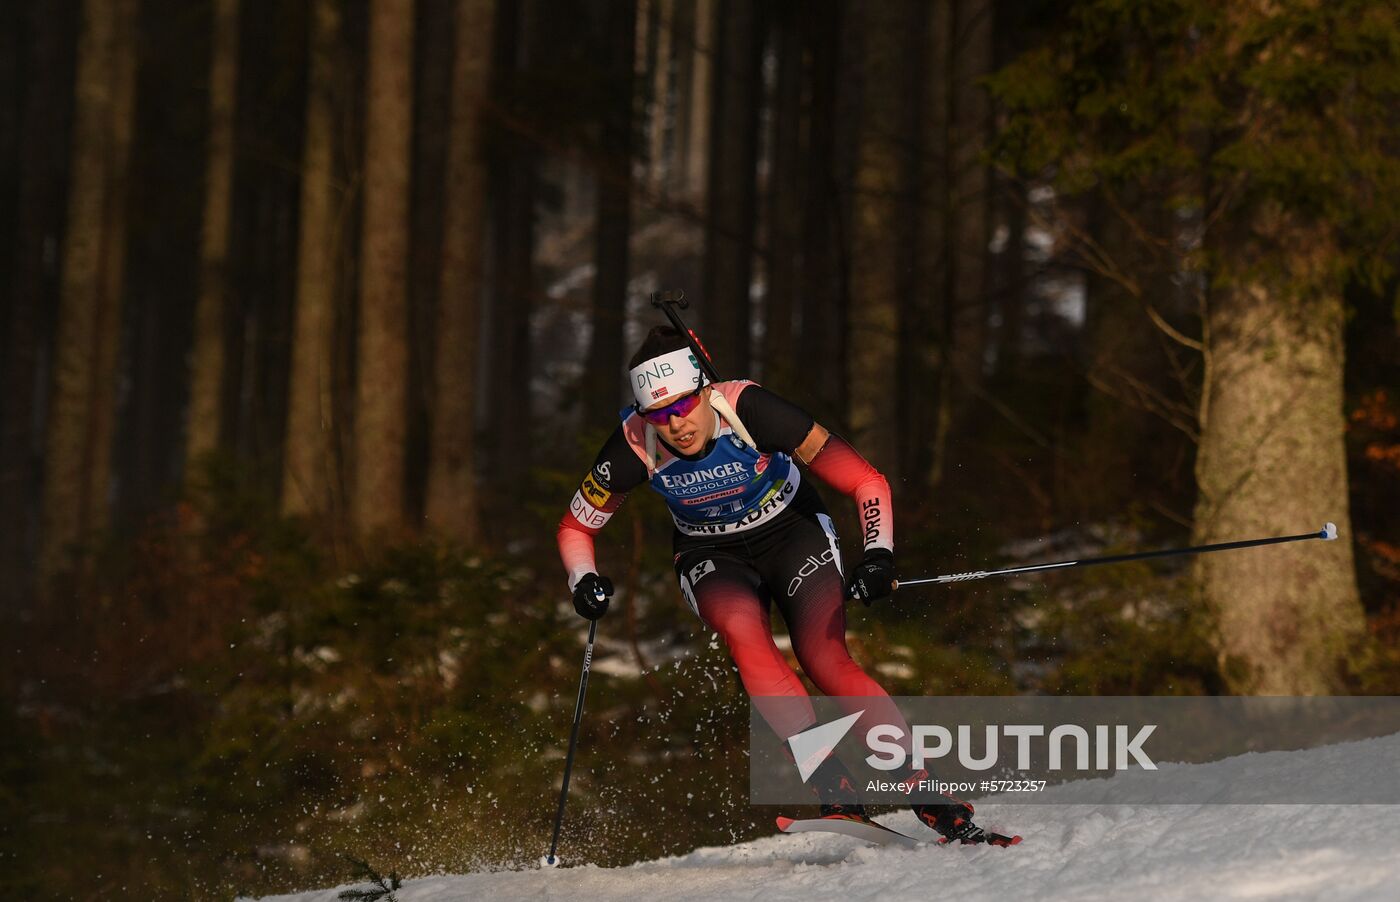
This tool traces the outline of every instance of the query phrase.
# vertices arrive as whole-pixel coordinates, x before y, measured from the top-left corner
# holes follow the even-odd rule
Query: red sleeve
[[[561,560],[567,572],[571,592],[582,577],[591,572],[596,572],[593,537],[597,535],[619,506],[626,495],[619,492],[612,492],[602,487],[591,472],[584,479],[571,500],[569,509],[560,520],[556,535]]]
[[[646,468],[629,446],[620,426],[608,440],[598,455],[592,468],[583,479],[557,529],[556,539],[562,563],[568,575],[569,588],[571,592],[583,576],[596,570],[593,539],[620,506],[628,491],[645,481],[647,477]]]
[[[566,570],[568,583],[571,593],[582,577],[589,573],[596,573],[595,548],[593,537],[598,530],[580,526],[571,513],[566,513],[561,520],[556,533],[556,538],[561,560]]]
[[[845,440],[833,433],[813,458],[809,466],[809,470],[834,488],[853,498],[857,504],[862,527],[864,549],[880,548],[893,552],[893,523],[891,493],[888,481]]]

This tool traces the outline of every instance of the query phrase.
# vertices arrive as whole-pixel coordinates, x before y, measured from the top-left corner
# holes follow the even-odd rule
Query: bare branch
[[[1173,340],[1182,345],[1202,353],[1206,350],[1202,342],[1189,338],[1166,322],[1153,305],[1145,300],[1142,301],[1143,306],[1149,317],[1157,328]]]
[[[1089,371],[1085,377],[1094,388],[1130,406],[1158,417],[1185,435],[1194,443],[1200,443],[1200,434],[1191,418],[1191,411],[1183,404],[1179,404],[1163,397],[1156,391],[1125,372],[1118,370],[1114,374],[1133,389],[1132,393],[1123,392],[1118,387],[1103,379],[1097,372]]]

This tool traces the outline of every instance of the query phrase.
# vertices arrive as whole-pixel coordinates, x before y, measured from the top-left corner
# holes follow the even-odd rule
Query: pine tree
[[[906,70],[914,6],[902,1],[861,6],[864,23],[863,118],[860,134],[853,206],[850,341],[855,352],[847,355],[847,370],[850,382],[850,421],[854,440],[877,468],[893,480],[898,479],[898,400],[900,396],[898,373],[902,299],[912,250],[905,241],[910,232],[909,190],[913,163],[907,137],[912,105],[912,82]]]
[[[40,574],[44,579],[67,567],[72,544],[106,525],[108,481],[116,398],[114,386],[125,253],[125,204],[134,99],[136,55],[135,2],[90,0],[83,4],[75,88],[76,102],[67,222],[63,245],[63,271],[52,390],[47,424]]]
[[[186,449],[187,471],[196,459],[218,447],[223,384],[225,299],[228,288],[228,256],[230,235],[239,34],[239,0],[220,0],[215,4],[209,84],[210,99],[201,260],[200,293],[195,312],[195,343],[191,358],[192,368]]]
[[[346,856],[353,868],[352,876],[357,880],[367,881],[372,885],[367,889],[354,888],[341,891],[336,898],[350,902],[396,902],[394,892],[402,887],[402,883],[396,872],[392,871],[387,877],[381,874],[366,861],[350,856]]]
[[[408,350],[407,275],[413,87],[414,7],[412,0],[375,0],[371,3],[366,112],[365,193],[361,243],[362,253],[354,437],[354,483],[351,509],[354,526],[361,537],[402,525],[405,511],[405,462],[408,408]]]
[[[449,126],[442,256],[426,513],[429,525],[460,540],[473,541],[479,537],[479,507],[476,470],[475,412],[476,374],[479,351],[478,324],[481,306],[486,177],[483,113],[489,82],[495,0],[458,0],[455,11],[455,39]]]
[[[1061,199],[1092,198],[1119,209],[1130,188],[1161,205],[1161,222],[1195,223],[1185,243],[1185,263],[1144,277],[1172,279],[1191,290],[1199,309],[1196,327],[1189,334],[1158,317],[1157,328],[1201,355],[1195,542],[1298,532],[1332,519],[1349,536],[1342,410],[1342,292],[1349,278],[1377,283],[1389,273],[1400,215],[1400,162],[1392,153],[1400,134],[1400,10],[1365,0],[1217,3],[1185,0],[1142,6],[1095,0],[1074,6],[1058,35],[997,76],[996,90],[1013,111],[1001,147],[1027,173],[1052,174]],[[1363,625],[1349,540],[1301,550],[1208,556],[1197,567],[1200,597],[1215,619],[1217,655],[1229,687],[1240,693],[1311,694],[1335,689]],[[1101,244],[1079,231],[1073,245],[1081,259],[1106,267]],[[1142,230],[1140,240],[1172,245],[1182,238]]]
[[[296,291],[282,478],[282,510],[289,514],[326,513],[331,509],[337,485],[334,446],[333,362],[335,355],[334,318],[338,284],[336,250],[340,242],[334,146],[336,138],[335,72],[341,38],[341,13],[334,0],[314,0],[309,11],[309,71],[302,156]]]
[[[708,214],[706,223],[703,301],[705,306],[704,336],[721,372],[738,375],[750,371],[751,318],[750,288],[753,275],[757,198],[758,109],[764,8],[760,5],[737,1],[720,3],[720,29],[715,57],[714,87],[709,152]]]

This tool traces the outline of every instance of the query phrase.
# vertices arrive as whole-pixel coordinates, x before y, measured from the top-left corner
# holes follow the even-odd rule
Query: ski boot
[[[820,817],[824,819],[840,819],[858,821],[867,823],[871,822],[859,800],[853,778],[840,760],[833,756],[827,759],[812,776],[809,783],[820,804]]]
[[[940,835],[939,844],[958,842],[965,844],[985,843],[1004,847],[1014,845],[1021,841],[1020,835],[1009,836],[985,830],[973,823],[971,819],[974,810],[972,804],[956,800],[943,804],[915,804],[911,806],[918,819]]]

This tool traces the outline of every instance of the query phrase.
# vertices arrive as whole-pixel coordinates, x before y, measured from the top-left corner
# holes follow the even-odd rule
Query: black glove
[[[614,590],[611,580],[593,573],[583,576],[574,589],[573,600],[576,611],[580,616],[591,621],[599,619],[606,613],[609,603],[608,598],[613,594]]]
[[[847,583],[847,596],[853,598],[859,598],[867,607],[873,602],[891,595],[895,587],[896,576],[893,553],[883,548],[873,548],[866,551],[860,564],[854,571]]]

